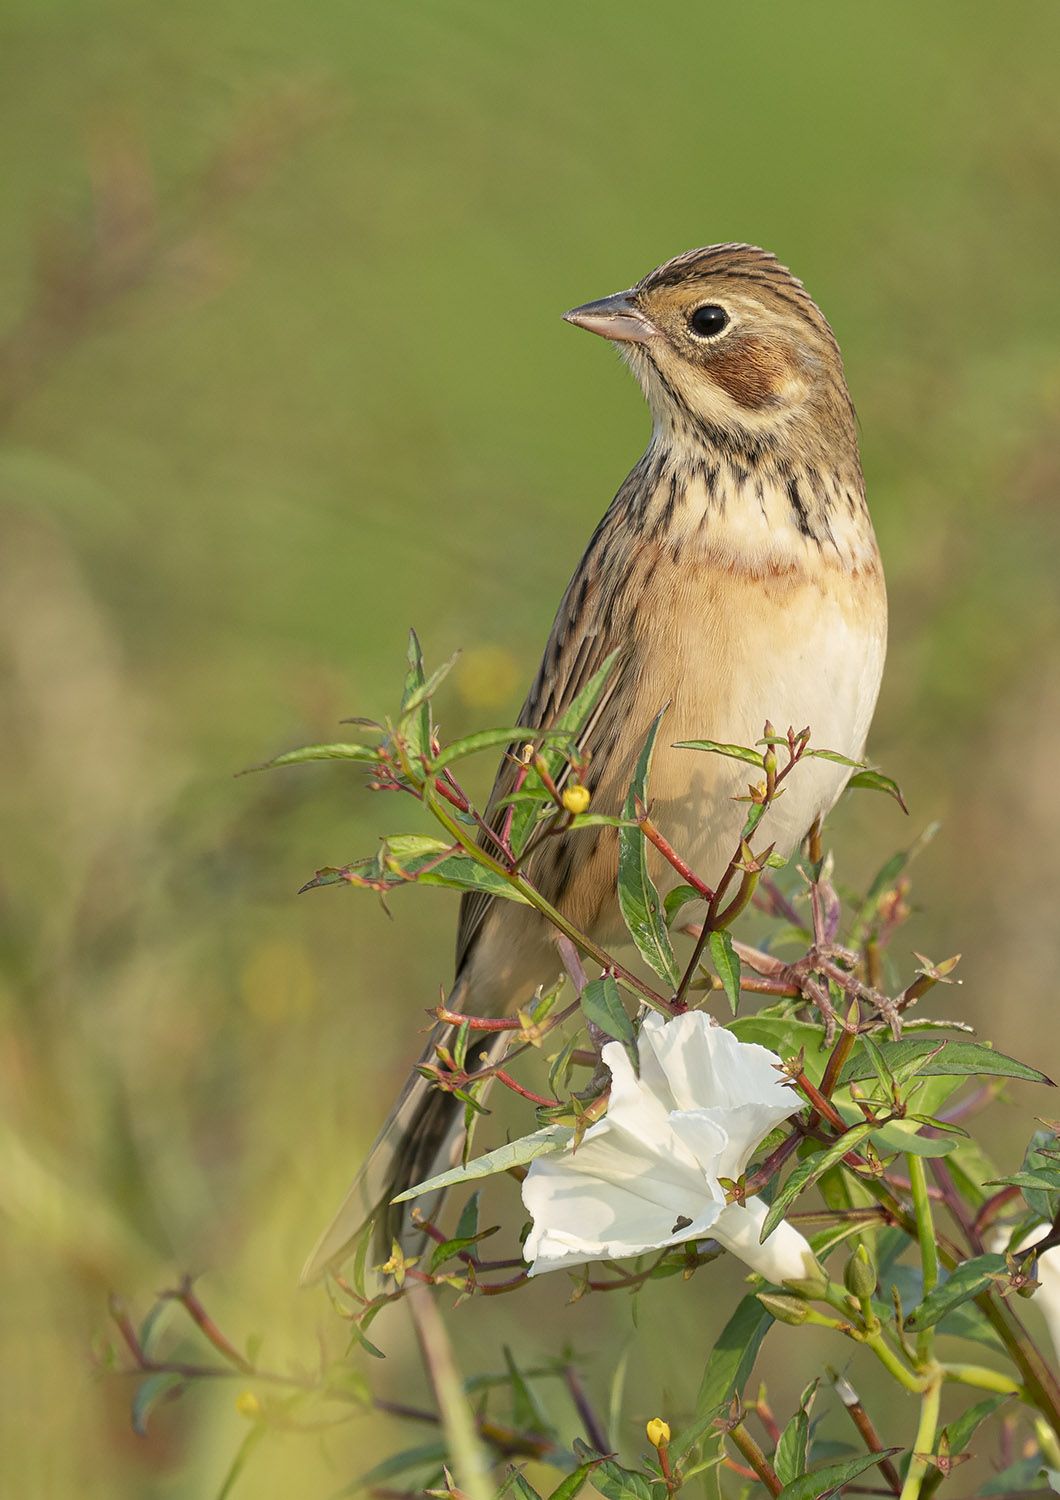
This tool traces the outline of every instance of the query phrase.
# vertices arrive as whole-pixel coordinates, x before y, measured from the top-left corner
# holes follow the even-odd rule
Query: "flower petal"
[[[769,1207],[762,1198],[755,1196],[746,1200],[744,1205],[731,1204],[724,1209],[712,1231],[713,1237],[727,1249],[737,1255],[755,1271],[776,1283],[807,1278],[814,1274],[816,1266],[810,1245],[798,1230],[783,1219],[762,1244],[760,1237]]]
[[[608,1136],[584,1140],[576,1155],[568,1150],[534,1160],[522,1186],[523,1200],[533,1219],[533,1228],[524,1248],[524,1258],[533,1262],[530,1274],[600,1258],[626,1257],[710,1234],[724,1207],[724,1194],[701,1173],[673,1167],[649,1153],[637,1153],[625,1133],[613,1132]]]

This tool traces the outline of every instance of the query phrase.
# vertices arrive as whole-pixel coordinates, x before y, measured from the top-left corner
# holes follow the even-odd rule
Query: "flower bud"
[[[646,1424],[646,1431],[649,1442],[657,1449],[664,1447],[670,1442],[671,1432],[669,1425],[662,1418],[653,1418]]]
[[[877,1282],[876,1271],[864,1243],[858,1245],[846,1264],[844,1272],[844,1284],[847,1291],[859,1300],[870,1298],[876,1290]]]
[[[769,1313],[778,1321],[793,1326],[797,1326],[807,1321],[810,1316],[810,1309],[799,1298],[772,1293],[758,1293],[758,1299]]]
[[[251,1391],[245,1390],[236,1397],[235,1405],[238,1413],[243,1417],[249,1420],[257,1420],[262,1414],[262,1408],[258,1397]]]
[[[570,813],[575,815],[585,813],[590,805],[591,793],[586,786],[579,784],[573,784],[566,787],[562,793],[562,800],[564,808]]]

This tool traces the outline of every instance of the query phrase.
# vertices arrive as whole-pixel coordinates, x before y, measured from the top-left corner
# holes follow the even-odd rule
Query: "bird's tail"
[[[302,1286],[316,1282],[328,1269],[337,1268],[350,1252],[365,1223],[375,1219],[374,1239],[382,1260],[388,1256],[394,1239],[407,1250],[420,1238],[410,1219],[411,1204],[392,1205],[394,1196],[458,1164],[463,1143],[465,1103],[453,1094],[440,1090],[418,1072],[412,1072],[340,1208],[307,1259],[300,1278]],[[481,1045],[475,1044],[476,1060],[485,1052],[488,1063],[502,1055],[511,1034],[506,1031],[489,1034]],[[435,1062],[435,1048],[452,1044],[456,1027],[438,1026],[419,1060],[420,1064]],[[425,1218],[433,1218],[443,1195],[436,1194],[414,1201]]]

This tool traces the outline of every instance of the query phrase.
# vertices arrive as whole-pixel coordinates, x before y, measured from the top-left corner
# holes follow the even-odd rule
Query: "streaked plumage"
[[[656,750],[650,787],[653,820],[708,884],[720,876],[734,847],[746,809],[730,799],[745,791],[746,767],[671,745],[695,737],[750,745],[768,717],[778,728],[810,726],[815,744],[860,757],[878,693],[885,651],[886,607],[882,570],[865,499],[854,421],[839,349],[826,320],[797,280],[769,254],[746,245],[721,245],[688,252],[657,268],[628,292],[571,311],[568,320],[616,341],[644,390],[654,420],[651,441],[597,528],[565,593],[519,723],[542,728],[553,723],[612,650],[621,652],[604,699],[584,738],[594,811],[618,814],[647,728],[663,704],[670,704]],[[413,1075],[335,1220],[312,1254],[303,1275],[309,1281],[341,1257],[363,1220],[398,1192],[448,1165],[459,1151],[463,1107]],[[468,895],[462,903],[451,1009],[482,1014],[508,1014],[560,971],[559,960],[543,919],[521,906]],[[599,829],[548,841],[531,861],[528,872],[551,902],[605,945],[622,937],[616,894],[617,845],[613,830]],[[832,762],[802,765],[761,827],[785,854],[835,802],[849,774]],[[498,774],[491,805],[510,792],[515,771],[508,760]],[[664,892],[678,879],[660,859],[652,871]]]

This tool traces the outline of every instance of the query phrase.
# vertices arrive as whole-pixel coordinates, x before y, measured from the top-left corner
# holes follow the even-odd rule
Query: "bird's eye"
[[[713,338],[720,334],[728,326],[730,319],[724,308],[715,304],[708,304],[696,308],[689,316],[688,323],[693,333],[701,338]]]

